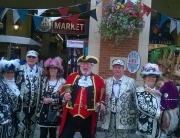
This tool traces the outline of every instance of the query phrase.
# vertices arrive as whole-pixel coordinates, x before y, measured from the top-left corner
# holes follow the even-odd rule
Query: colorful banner
[[[80,14],[82,14],[86,13],[97,21],[96,8],[89,11],[87,11],[87,7],[90,2],[83,4],[78,4],[70,6],[64,7],[53,8],[45,9],[18,9],[4,8],[0,8],[0,16],[1,20],[3,19],[8,10],[12,10],[13,12],[13,20],[14,24],[20,19],[22,23],[25,21],[27,15],[32,16],[32,17],[34,21],[35,27],[36,25],[36,30],[40,27],[41,23],[40,21],[43,21],[42,17],[45,18],[47,17],[40,16],[47,10],[51,10],[58,9],[61,15],[60,17],[50,17],[52,21],[54,21],[58,19],[63,18],[69,19],[74,26],[78,26],[77,23],[78,18]],[[79,7],[81,13],[72,15],[69,16],[68,14],[69,10],[70,7]],[[28,14],[28,11],[35,11],[33,10],[37,10],[37,14]],[[77,27],[74,28],[77,30]]]
[[[150,36],[149,43],[152,44],[166,44],[164,45],[174,44],[172,34],[170,34],[170,20],[167,20],[167,21],[162,24],[164,25],[160,25],[160,23],[156,23],[158,22],[156,20],[152,20],[150,26]]]

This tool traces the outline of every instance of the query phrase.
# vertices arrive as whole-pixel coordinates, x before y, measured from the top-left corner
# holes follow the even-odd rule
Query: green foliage
[[[126,38],[130,38],[133,36],[139,36],[140,32],[142,32],[142,31],[144,27],[143,14],[141,11],[141,4],[138,2],[134,4],[132,2],[128,2],[125,4],[118,3],[114,0],[112,0],[107,4],[105,6],[105,10],[104,8],[105,13],[100,25],[99,30],[102,36],[102,39],[106,40],[109,39],[115,39],[115,44],[117,44],[119,43]]]

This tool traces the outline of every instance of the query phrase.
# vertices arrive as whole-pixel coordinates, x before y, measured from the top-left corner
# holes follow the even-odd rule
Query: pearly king
[[[27,64],[20,66],[20,71],[16,78],[16,82],[21,92],[20,94],[21,100],[21,109],[17,114],[17,120],[16,137],[14,138],[24,138],[24,136],[29,138],[33,138],[34,133],[35,129],[36,122],[35,115],[39,101],[40,95],[40,89],[41,75],[43,74],[43,70],[42,68],[35,65],[31,69],[30,66]],[[38,58],[38,53],[35,51],[32,50],[27,52],[26,57],[34,58]]]

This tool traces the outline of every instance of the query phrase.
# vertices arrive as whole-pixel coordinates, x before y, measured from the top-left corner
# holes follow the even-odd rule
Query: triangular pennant
[[[48,9],[39,9],[37,13],[37,16],[39,16],[47,10]]]
[[[84,55],[87,56],[88,54],[88,46],[85,46],[84,49]]]
[[[116,1],[124,4],[125,2],[125,0],[118,0]]]
[[[87,4],[82,4],[78,5],[78,6],[82,13],[86,12],[87,8]]]
[[[168,18],[166,15],[161,14],[160,24],[162,25]]]
[[[62,17],[50,17],[51,21],[54,21],[61,18]]]
[[[88,14],[97,21],[99,20],[97,20],[96,9],[94,9],[90,11],[89,10]]]
[[[18,13],[20,17],[21,22],[24,23],[25,20],[28,13],[28,10],[17,10]]]
[[[171,20],[170,27],[170,33],[175,29],[177,24],[176,21],[175,22],[172,18]]]
[[[156,23],[159,24],[160,23],[161,15],[161,14],[157,12],[156,19]]]
[[[72,15],[69,17],[69,21],[70,20],[72,24],[74,24],[75,29],[77,26],[79,15],[80,14],[74,14],[76,15]]]
[[[180,32],[180,21],[177,21],[177,34],[179,34]]]
[[[40,16],[33,16],[33,20],[35,25],[36,31],[38,29],[40,25],[43,20],[44,17]]]
[[[70,7],[62,7],[64,8],[60,8],[58,9],[61,15],[65,17],[66,16],[67,16],[69,8]]]
[[[13,10],[13,20],[14,24],[17,22],[20,17],[17,11],[15,10]]]
[[[5,15],[9,9],[10,8],[2,8],[1,11],[0,15],[1,21],[2,21]]]
[[[147,14],[147,17],[149,15],[152,10],[151,8],[144,4],[143,7],[143,12]]]

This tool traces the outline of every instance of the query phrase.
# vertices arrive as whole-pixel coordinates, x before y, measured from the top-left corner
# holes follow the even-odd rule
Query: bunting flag
[[[156,17],[156,23],[159,24],[160,23],[161,15],[159,12],[157,12]]]
[[[15,24],[18,20],[20,17],[17,11],[18,10],[13,10],[13,23]]]
[[[36,31],[38,29],[40,25],[43,20],[44,17],[40,16],[37,16],[33,15],[33,20],[35,25]]]
[[[62,7],[64,8],[60,8],[58,9],[60,13],[63,17],[66,17],[68,13],[69,7]]]
[[[170,28],[170,33],[175,29],[177,24],[176,23],[173,19],[171,19]]]
[[[18,13],[21,21],[23,24],[25,20],[28,13],[28,10],[17,10]]]
[[[88,54],[88,46],[85,46],[84,49],[84,55],[87,56]]]
[[[166,15],[161,14],[160,22],[161,26],[168,18]]]
[[[143,5],[143,12],[146,13],[147,17],[149,15],[152,10],[151,8],[144,4]]]
[[[125,2],[125,0],[118,0],[116,1],[124,4]]]
[[[180,21],[177,21],[177,34],[179,34],[180,32]]]
[[[76,15],[71,15],[69,18],[69,19],[71,22],[72,24],[73,22],[75,29],[77,26],[79,16],[79,14],[74,14]]]
[[[43,19],[43,17],[39,15],[41,15],[47,10],[55,9],[59,10],[59,11],[62,16],[60,17],[50,17],[51,20],[54,21],[60,18],[64,18],[64,19],[69,17],[69,20],[76,26],[79,15],[86,13],[97,21],[96,9],[95,9],[88,11],[87,10],[87,6],[89,2],[85,4],[78,4],[66,7],[53,8],[45,9],[25,9],[25,10],[6,8],[0,8],[0,14],[1,22],[2,20],[9,9],[13,11],[13,19],[14,25],[18,20],[19,19],[23,22],[24,22],[27,15],[29,15],[33,17],[36,28],[36,30],[42,21]],[[161,26],[167,19],[171,19],[171,18],[159,13],[155,10],[152,9],[146,5],[142,3],[142,4],[140,7],[141,12],[141,16],[143,16],[145,13],[148,17],[152,10],[157,13],[158,13],[159,17],[157,22],[159,23],[160,22]],[[175,19],[172,19],[171,27],[170,32],[172,32],[177,26],[177,33],[180,33],[180,21]],[[70,7],[79,7],[79,8],[81,12],[77,15],[68,16],[68,11]],[[37,15],[35,16],[31,14],[28,14],[28,11],[32,11],[33,10],[37,10]],[[101,2],[103,1],[101,0],[95,0],[96,4],[96,6]],[[127,1],[128,0],[116,0],[119,2],[123,3]],[[176,22],[176,26],[175,24]]]
[[[86,12],[87,8],[87,4],[82,4],[78,5],[78,6],[82,13]]]
[[[37,13],[37,16],[39,16],[47,10],[48,9],[39,9]]]
[[[0,15],[1,21],[2,21],[5,15],[9,9],[10,8],[2,8],[1,11]]]
[[[88,14],[97,21],[98,21],[97,18],[96,9],[94,9],[90,11],[89,10]]]
[[[96,0],[96,7],[101,1],[103,0]]]
[[[60,17],[50,17],[51,21],[57,21],[55,20],[62,18]]]

